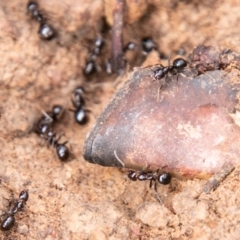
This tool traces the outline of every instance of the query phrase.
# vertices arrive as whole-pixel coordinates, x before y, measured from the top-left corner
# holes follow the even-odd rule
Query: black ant
[[[94,54],[99,55],[104,45],[104,42],[103,38],[99,36],[99,37],[96,38],[94,42],[94,52],[93,50]]]
[[[138,171],[130,170],[128,172],[128,178],[133,181],[138,181],[136,180],[143,181],[150,180],[150,184],[149,187],[151,188],[153,185],[153,181],[154,183],[154,189],[159,202],[162,203],[161,199],[157,191],[157,181],[161,184],[166,185],[170,183],[172,178],[171,174],[170,173],[158,172],[161,170],[159,169],[155,172],[144,170],[136,170]],[[117,156],[116,151],[114,151],[114,154],[116,158],[123,167],[125,167],[125,165],[121,159]]]
[[[86,61],[86,64],[84,70],[84,74],[86,75],[90,75],[96,72],[100,71],[100,67],[96,62],[98,56],[99,56],[104,45],[104,41],[102,37],[100,36],[94,40],[94,46],[93,53],[91,53],[88,61]]]
[[[61,118],[64,112],[64,108],[60,105],[55,105],[51,108],[53,109],[49,112],[44,113],[44,114],[38,122],[35,129],[35,132],[41,136],[45,135],[50,128],[51,126],[52,128],[53,124]]]
[[[170,173],[159,173],[159,168],[156,172],[142,171],[136,171],[130,170],[128,174],[128,178],[133,181],[137,181],[137,180],[141,181],[150,180],[150,186],[149,184],[150,189],[153,185],[153,181],[154,183],[154,189],[156,193],[156,195],[160,203],[162,203],[161,199],[157,191],[157,181],[161,184],[166,185],[170,183],[172,178]]]
[[[67,160],[69,156],[69,151],[66,145],[68,141],[67,141],[63,143],[59,143],[59,141],[61,137],[61,134],[57,139],[56,137],[56,133],[53,132],[52,127],[56,121],[60,119],[64,112],[64,108],[60,105],[54,105],[51,111],[50,112],[46,112],[38,122],[36,126],[35,132],[43,138],[51,145],[56,148],[56,151],[59,159],[63,161]]]
[[[7,216],[2,222],[1,225],[1,229],[4,231],[10,230],[14,225],[15,221],[15,219],[14,215],[18,212],[23,209],[29,197],[28,191],[24,190],[19,194],[19,198],[17,202],[11,211]]]
[[[164,67],[164,66],[160,64],[153,72],[153,75],[154,79],[159,81],[160,84],[160,80],[161,80],[165,77],[166,77],[164,81],[166,83],[167,81],[168,73],[170,73],[173,75],[177,75],[177,83],[178,81],[178,76],[187,65],[188,64],[186,60],[182,58],[176,58],[171,66]],[[162,88],[164,86],[164,82],[158,89],[158,93],[157,98],[159,97],[159,92]]]
[[[50,145],[56,148],[56,152],[58,157],[61,161],[66,161],[68,159],[69,155],[69,150],[66,145],[69,142],[67,141],[63,142],[65,143],[59,143],[59,141],[62,135],[60,135],[57,139],[56,137],[56,133],[54,133],[51,129],[47,131],[44,137]]]
[[[186,51],[182,46],[178,51],[178,53],[177,54],[182,56],[186,55]]]
[[[75,110],[71,110],[70,108],[70,111],[73,111],[75,116],[75,120],[78,124],[82,125],[86,123],[88,120],[88,118],[86,112],[90,110],[84,109],[85,102],[83,98],[84,90],[82,87],[77,87],[74,91],[74,99],[72,99],[72,103],[75,108]]]
[[[152,51],[152,50],[156,48],[156,45],[151,38],[145,38],[143,39],[142,40],[142,45],[143,51],[146,55],[147,54]]]
[[[27,11],[29,15],[31,15],[32,18],[39,22],[43,22],[44,20],[42,15],[39,10],[38,4],[35,2],[29,2],[27,6]]]
[[[187,65],[187,61],[185,59],[181,58],[176,58],[171,66],[164,67],[163,65],[159,65],[158,68],[153,71],[153,75],[156,80],[160,80],[164,78],[168,73],[172,73],[170,74],[175,75],[181,72]]]
[[[27,6],[27,10],[29,15],[31,15],[31,17],[40,23],[40,27],[38,32],[40,37],[45,40],[50,40],[55,37],[56,34],[54,29],[48,24],[47,25],[46,21],[39,10],[38,4],[35,2],[29,2]]]
[[[134,42],[131,42],[127,43],[127,44],[123,49],[124,53],[125,52],[129,50],[132,51],[136,50],[137,46]]]
[[[54,120],[52,121],[58,121],[62,116],[64,112],[64,110],[63,106],[59,105],[54,105],[52,108],[51,112],[50,113],[46,113]]]
[[[46,23],[41,23],[40,26],[38,33],[41,38],[45,40],[50,40],[54,38],[55,36],[55,32],[53,28],[49,25]]]
[[[91,54],[89,58],[86,62],[84,70],[84,74],[86,75],[90,75],[96,72],[97,72],[101,71],[101,67],[96,63],[97,57],[100,52],[100,49],[98,54],[95,53]],[[99,50],[96,50],[97,48],[94,49],[97,51]]]

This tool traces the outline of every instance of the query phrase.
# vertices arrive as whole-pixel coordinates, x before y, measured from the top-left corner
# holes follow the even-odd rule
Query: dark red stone
[[[122,89],[120,89],[97,121],[93,129],[87,137],[84,148],[84,157],[87,161],[105,166],[124,167],[132,169],[143,169],[147,167],[151,170],[162,169],[176,176],[205,178],[221,170],[225,164],[235,165],[240,159],[240,130],[239,125],[240,121],[239,102],[238,98],[240,86],[234,77],[237,70],[228,73],[223,70],[208,71],[198,76],[190,69],[179,75],[177,80],[177,76],[169,76],[167,81],[161,90],[158,98],[159,82],[153,80],[151,68],[143,68],[135,70]],[[124,164],[117,159],[118,157]]]

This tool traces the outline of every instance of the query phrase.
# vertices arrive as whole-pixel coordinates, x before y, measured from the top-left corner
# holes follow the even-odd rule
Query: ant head
[[[133,181],[137,181],[137,172],[135,171],[130,170],[128,173],[128,178]]]
[[[63,106],[59,105],[54,105],[52,109],[52,116],[54,120],[59,120],[61,117],[64,111],[64,110]]]
[[[83,87],[79,86],[80,87],[75,88],[74,93],[76,94],[83,95],[84,93],[85,92]]]
[[[159,183],[164,184],[162,185],[166,185],[170,183],[171,182],[171,178],[172,178],[170,173],[163,173],[159,175],[158,179]]]
[[[163,65],[159,65],[159,67],[154,70],[153,71],[153,76],[156,80],[160,80],[160,79],[164,78],[164,77],[166,74],[165,67]]]
[[[95,47],[101,49],[103,47],[104,43],[104,41],[102,37],[100,36],[96,38],[94,43]]]
[[[24,200],[26,203],[29,197],[28,191],[26,190],[22,190],[24,191],[21,191],[19,195],[19,199]]]
[[[124,48],[124,52],[128,51],[128,50],[132,51],[136,50],[137,46],[134,42],[128,42],[126,46]]]
[[[38,6],[36,2],[29,2],[27,6],[27,11],[30,13],[34,12],[33,11],[38,9]]]
[[[156,46],[156,45],[151,38],[145,37],[147,38],[143,38],[142,41],[142,47],[144,52],[148,53],[152,51]]]

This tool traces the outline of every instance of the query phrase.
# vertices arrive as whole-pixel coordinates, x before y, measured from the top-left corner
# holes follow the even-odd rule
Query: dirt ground
[[[206,180],[184,180],[174,179],[169,186],[159,186],[158,190],[163,200],[163,206],[156,200],[154,192],[148,186],[149,182],[133,182],[127,179],[126,172],[116,168],[106,168],[88,163],[83,159],[82,154],[85,137],[117,89],[116,83],[119,79],[117,75],[108,75],[102,71],[87,77],[83,73],[86,59],[93,46],[92,41],[100,34],[104,37],[106,45],[99,61],[100,66],[110,57],[111,41],[112,1],[39,0],[38,3],[49,24],[53,26],[57,33],[57,37],[50,41],[41,40],[37,33],[40,25],[26,14],[27,0],[14,0],[0,2],[0,27],[1,31],[0,40],[0,140],[1,146],[0,157],[1,161],[0,174],[0,214],[6,213],[10,208],[9,204],[13,199],[17,199],[21,190],[29,189],[29,199],[24,211],[16,215],[16,223],[12,230],[7,232],[0,231],[0,239],[113,239],[239,239],[240,231],[238,227],[240,216],[239,165],[217,189],[209,194],[203,194],[196,200],[196,191]],[[151,37],[156,44],[161,56],[175,58],[177,54],[185,52],[185,58],[197,44],[204,44],[240,51],[238,26],[240,6],[239,1],[172,1],[148,0],[128,1],[126,9],[124,33],[124,44],[132,40],[139,45],[142,38]],[[72,155],[71,160],[65,163],[59,161],[54,148],[48,147],[45,141],[31,131],[33,125],[41,116],[43,110],[50,110],[53,104],[62,104],[66,109],[65,115],[55,127],[57,134],[64,133],[64,139],[68,140]],[[86,108],[91,110],[88,123],[82,126],[75,123],[72,112],[67,109],[72,108],[71,99],[73,89],[81,84],[86,90]],[[140,50],[126,55],[130,70],[134,66],[140,66],[145,59]],[[149,57],[145,65],[156,64],[156,57]]]

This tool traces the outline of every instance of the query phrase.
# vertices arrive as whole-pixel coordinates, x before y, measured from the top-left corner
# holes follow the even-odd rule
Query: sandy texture
[[[114,83],[116,76],[108,76],[102,72],[88,78],[81,73],[88,53],[92,46],[92,41],[98,34],[103,25],[104,13],[109,20],[110,5],[99,0],[91,1],[73,1],[42,0],[38,3],[49,22],[58,33],[56,38],[49,42],[41,40],[37,33],[39,24],[26,15],[27,1],[17,0],[0,2],[0,27],[1,31],[0,42],[0,143],[1,147],[0,156],[1,161],[0,174],[0,215],[11,209],[8,202],[17,197],[22,189],[29,189],[29,198],[25,211],[16,215],[16,224],[10,232],[0,232],[0,239],[65,239],[211,239],[239,239],[240,232],[238,225],[240,217],[239,167],[237,167],[217,189],[209,194],[203,194],[196,200],[197,190],[204,184],[204,180],[173,180],[170,186],[157,186],[164,205],[158,203],[152,190],[148,188],[148,182],[132,182],[127,179],[126,173],[116,168],[106,168],[86,162],[82,157],[82,151],[85,138],[116,89]],[[162,55],[174,58],[182,47],[188,54],[194,46],[202,43],[221,46],[240,52],[238,24],[240,7],[238,1],[175,1],[153,1],[139,1],[141,11],[136,11],[136,4],[129,2],[131,17],[127,16],[124,31],[124,42],[134,41],[139,44],[143,37],[152,37]],[[41,115],[43,110],[48,111],[54,103],[62,104],[66,109],[72,108],[71,95],[74,88],[82,84],[86,89],[86,107],[92,111],[89,115],[89,122],[83,126],[77,125],[74,121],[72,112],[68,111],[55,128],[58,134],[65,133],[63,138],[68,140],[73,156],[69,162],[63,163],[58,159],[55,150],[51,147],[47,147],[46,142],[30,131],[34,123]],[[127,57],[132,67],[141,64],[144,59],[140,49],[137,53],[129,54]],[[110,57],[110,31],[105,31],[103,35],[107,42],[100,64]],[[146,64],[156,64],[156,54],[152,54]]]

